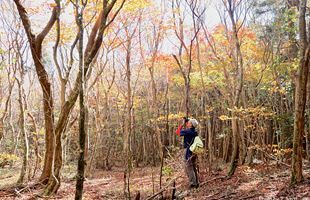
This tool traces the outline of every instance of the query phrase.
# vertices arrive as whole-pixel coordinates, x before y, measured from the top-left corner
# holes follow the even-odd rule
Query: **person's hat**
[[[192,118],[188,120],[190,121],[189,122],[193,125],[192,126],[196,128],[198,125],[199,124],[197,120],[193,118]]]

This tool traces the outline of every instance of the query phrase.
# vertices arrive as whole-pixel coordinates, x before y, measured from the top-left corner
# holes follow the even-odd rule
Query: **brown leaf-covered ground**
[[[289,187],[290,175],[288,169],[280,166],[270,166],[258,165],[253,167],[243,166],[238,168],[234,176],[230,179],[225,178],[212,181],[201,187],[191,194],[187,199],[310,199],[310,178],[309,174],[310,170],[305,170],[305,182],[294,187]],[[222,172],[214,176],[226,175]],[[205,179],[213,179],[209,176],[204,176]]]
[[[240,166],[233,177],[229,179],[225,178],[226,166],[222,166],[223,170],[211,171],[207,170],[205,166],[200,165],[200,180],[202,184],[198,189],[189,190],[187,187],[186,178],[183,172],[181,160],[180,159],[167,161],[162,185],[163,187],[175,177],[179,177],[176,180],[176,193],[180,196],[184,196],[185,200],[200,199],[310,199],[310,168],[309,163],[305,163],[304,170],[305,181],[301,184],[291,187],[289,186],[290,170],[287,166],[280,164],[258,164],[251,166]],[[124,199],[123,190],[124,185],[123,180],[123,170],[116,168],[110,171],[95,170],[92,176],[86,179],[84,189],[84,199]],[[135,197],[138,191],[141,193],[141,199],[145,199],[159,190],[159,167],[153,168],[148,167],[146,168],[134,168],[134,172],[131,175],[131,196]],[[3,200],[19,199],[23,200],[28,199],[40,199],[38,195],[42,189],[40,186],[32,187],[30,182],[30,187],[20,188],[8,187],[7,184],[14,179],[14,175],[3,174],[3,170],[0,174],[0,199]],[[74,199],[75,186],[74,173],[73,169],[71,173],[67,173],[57,195],[50,199]],[[162,194],[166,197],[170,197],[172,193],[172,185]],[[18,171],[13,174],[18,176]]]

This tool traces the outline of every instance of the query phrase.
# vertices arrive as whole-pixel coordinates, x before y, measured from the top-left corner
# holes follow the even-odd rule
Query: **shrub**
[[[14,163],[15,162],[20,159],[14,154],[12,154],[0,153],[0,168],[4,168],[7,164],[8,165],[12,166]]]

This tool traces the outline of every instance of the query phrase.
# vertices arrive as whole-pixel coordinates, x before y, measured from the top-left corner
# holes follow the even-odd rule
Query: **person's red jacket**
[[[182,125],[179,125],[178,129],[176,130],[176,134],[180,136],[180,132],[182,128]]]

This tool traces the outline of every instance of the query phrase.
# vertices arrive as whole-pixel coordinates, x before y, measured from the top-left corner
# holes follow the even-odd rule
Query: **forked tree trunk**
[[[62,108],[56,127],[54,127],[53,98],[52,99],[51,85],[48,79],[48,75],[42,64],[42,42],[53,26],[59,15],[60,5],[59,1],[56,0],[57,5],[53,10],[52,17],[43,30],[37,37],[32,33],[30,22],[25,9],[21,4],[19,0],[14,0],[16,5],[29,41],[33,58],[39,78],[40,83],[43,89],[43,97],[45,121],[46,141],[46,150],[44,167],[40,180],[48,180],[48,184],[43,193],[43,195],[49,196],[57,191],[60,185],[60,172],[62,164],[62,153],[61,136],[67,124],[69,115],[77,99],[82,78],[82,73],[78,73],[74,86]],[[109,15],[117,0],[113,0],[109,3],[103,4],[103,8],[91,32],[85,52],[84,68],[85,66],[84,74],[86,74],[90,65],[97,53],[101,45],[103,38],[103,34],[107,27],[115,18],[123,6],[125,1],[123,1],[118,9],[110,19],[110,21],[107,20]],[[52,166],[54,169],[52,172]]]
[[[48,180],[51,173],[52,169],[53,154],[52,153],[54,149],[54,120],[53,107],[54,109],[51,85],[49,81],[47,72],[44,67],[42,57],[42,43],[44,39],[48,33],[51,29],[56,20],[57,8],[54,8],[52,15],[49,21],[46,26],[41,33],[36,36],[32,33],[30,21],[29,21],[26,10],[22,5],[19,0],[14,0],[25,30],[30,46],[32,57],[33,58],[36,70],[42,90],[43,96],[44,119],[45,125],[45,135],[46,133],[45,142],[45,154],[44,165],[42,173],[40,179],[41,181]]]
[[[67,100],[62,107],[62,109],[56,127],[54,125],[54,109],[51,86],[48,78],[48,74],[44,67],[42,59],[42,42],[52,28],[59,16],[60,10],[60,0],[55,1],[57,5],[53,9],[52,16],[41,33],[36,36],[33,33],[31,29],[31,25],[25,9],[19,0],[14,0],[28,39],[36,70],[43,93],[43,102],[45,123],[46,139],[46,148],[43,171],[40,178],[41,181],[48,180],[48,184],[43,194],[48,196],[57,191],[60,185],[60,172],[62,164],[62,153],[61,136],[67,124],[69,115],[77,99],[82,78],[82,73],[78,73],[74,86]],[[125,1],[124,0],[111,18],[108,17],[117,0],[113,0],[109,3],[103,4],[103,7],[91,32],[85,52],[85,58],[84,65],[85,69],[84,73],[87,73],[89,66],[96,55],[102,43],[103,38],[103,34],[107,27],[115,18],[123,6]]]
[[[238,108],[239,106],[239,101],[241,94],[243,86],[243,60],[241,50],[241,48],[238,36],[238,31],[235,16],[235,4],[231,1],[233,0],[228,0],[227,3],[226,8],[228,12],[231,21],[232,27],[232,32],[235,51],[235,55],[234,60],[235,66],[237,69],[237,75],[235,78],[236,84],[234,90],[232,109]],[[237,166],[239,154],[239,138],[240,140],[239,133],[239,126],[237,117],[234,110],[233,110],[232,115],[232,122],[233,144],[233,151],[229,170],[228,175],[229,177],[233,175]]]

